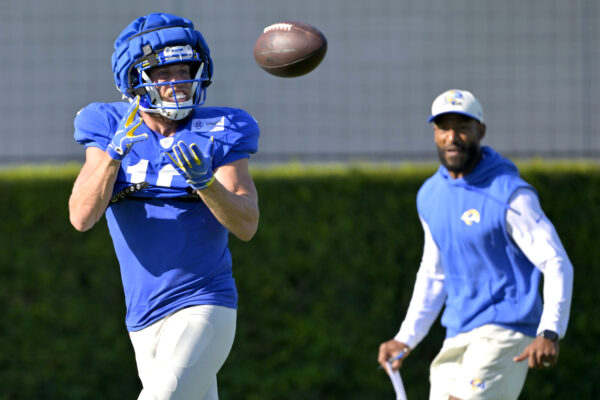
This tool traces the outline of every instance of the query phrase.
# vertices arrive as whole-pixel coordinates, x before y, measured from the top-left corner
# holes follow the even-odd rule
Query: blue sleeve
[[[98,103],[92,103],[81,110],[80,110],[75,118],[74,123],[75,132],[74,137],[77,143],[84,145],[86,147],[96,147],[105,150],[108,145],[117,126],[119,117],[116,113],[116,107],[112,107],[108,104]]]
[[[227,164],[243,158],[249,158],[251,154],[257,153],[258,147],[258,141],[260,134],[260,130],[256,120],[249,114],[243,110],[235,109],[231,109],[231,113],[227,114],[227,125],[228,127],[223,148],[223,152],[215,154],[215,165],[218,166]]]

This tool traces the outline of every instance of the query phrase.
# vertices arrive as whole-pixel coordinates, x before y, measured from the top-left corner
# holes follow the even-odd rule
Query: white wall
[[[73,118],[78,109],[93,101],[119,101],[110,66],[113,40],[128,23],[139,16],[160,10],[191,18],[208,41],[215,65],[214,84],[209,88],[207,105],[224,105],[245,108],[257,118],[262,129],[258,161],[386,159],[435,159],[430,127],[425,123],[431,102],[443,90],[455,87],[472,90],[483,104],[489,130],[485,142],[510,155],[573,156],[597,156],[600,152],[600,99],[600,7],[596,1],[505,0],[501,1],[443,0],[404,1],[396,0],[307,0],[297,1],[263,0],[175,1],[7,0],[0,13],[3,89],[0,104],[4,117],[1,126],[0,163],[13,162],[82,160],[83,151],[73,140]],[[263,27],[280,20],[301,20],[319,27],[329,40],[329,51],[319,68],[306,76],[289,80],[270,76],[255,65],[252,54],[253,43]]]

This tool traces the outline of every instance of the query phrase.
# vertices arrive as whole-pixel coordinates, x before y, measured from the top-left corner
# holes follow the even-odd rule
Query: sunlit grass
[[[391,174],[401,176],[431,174],[438,168],[438,164],[433,162],[410,162],[388,163],[357,162],[343,163],[312,163],[291,162],[287,163],[250,165],[250,169],[253,176],[257,178],[283,178],[333,176],[345,176],[353,174],[370,175],[387,175]],[[28,164],[16,166],[6,166],[0,169],[0,179],[6,180],[17,179],[56,179],[75,178],[81,167],[81,163],[72,162],[63,164]],[[557,160],[530,159],[514,161],[522,172],[550,171],[563,172],[591,172],[600,170],[600,162],[593,160]]]

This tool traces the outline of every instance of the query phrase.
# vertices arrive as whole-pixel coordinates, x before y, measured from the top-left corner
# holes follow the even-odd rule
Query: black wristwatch
[[[558,342],[559,338],[558,332],[557,334],[556,332],[549,330],[542,330],[544,331],[540,332],[538,336],[548,339],[554,342]]]

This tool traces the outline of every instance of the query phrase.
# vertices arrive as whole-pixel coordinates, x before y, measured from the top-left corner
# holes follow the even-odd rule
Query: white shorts
[[[234,340],[236,325],[236,310],[219,306],[201,305],[182,309],[139,331],[129,333],[134,348],[138,372],[143,388],[137,400],[151,400],[218,399],[216,375],[228,356]]]
[[[485,325],[445,340],[442,349],[433,361],[430,370],[430,381],[431,385],[430,400],[448,399],[449,395],[465,400],[478,399],[499,399],[504,400],[517,399],[523,387],[528,370],[528,361],[516,362],[512,358],[518,355],[535,339],[518,332],[493,325]]]

